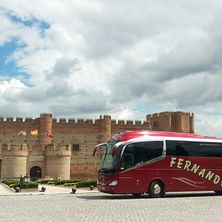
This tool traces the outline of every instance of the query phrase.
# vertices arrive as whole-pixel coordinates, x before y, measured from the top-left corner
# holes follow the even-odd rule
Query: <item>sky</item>
[[[0,116],[7,117],[37,117],[44,112],[52,113],[53,117],[78,118],[98,118],[100,114],[109,114],[114,119],[137,120],[145,120],[146,114],[168,111],[176,111],[193,112],[195,116],[195,131],[201,134],[215,136],[222,136],[222,55],[222,1],[214,0],[209,1],[203,0],[188,1],[180,0],[111,0],[71,0],[67,1],[55,0],[38,0],[38,2],[31,0],[0,0]]]

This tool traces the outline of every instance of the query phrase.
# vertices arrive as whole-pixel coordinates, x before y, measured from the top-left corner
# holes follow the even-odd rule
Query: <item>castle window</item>
[[[73,144],[72,147],[72,151],[79,151],[80,149],[80,148],[79,144]]]

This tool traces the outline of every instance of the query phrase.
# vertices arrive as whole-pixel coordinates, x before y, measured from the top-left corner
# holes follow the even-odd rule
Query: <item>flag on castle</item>
[[[38,130],[32,130],[31,133],[32,136],[37,136],[38,134]]]
[[[47,131],[44,133],[46,137],[51,138],[53,138],[52,134]]]
[[[26,136],[27,134],[25,130],[21,130],[18,134],[20,136]]]

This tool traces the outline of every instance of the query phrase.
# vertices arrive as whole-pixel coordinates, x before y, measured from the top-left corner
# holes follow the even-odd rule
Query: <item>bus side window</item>
[[[150,141],[146,142],[141,142],[135,143],[135,162],[139,164],[140,164],[147,161],[157,158],[161,156],[163,151],[163,142],[161,141]]]
[[[163,147],[163,142],[161,141],[150,141],[146,142],[137,142],[133,144],[129,144],[125,149],[123,155],[122,163],[121,166],[121,170],[125,170],[129,168],[134,167],[135,165],[139,166],[145,162],[159,157],[162,155]]]
[[[134,148],[133,144],[128,145],[125,149],[123,154],[123,158],[121,166],[121,170],[125,170],[129,168],[134,166],[135,163],[134,158]]]

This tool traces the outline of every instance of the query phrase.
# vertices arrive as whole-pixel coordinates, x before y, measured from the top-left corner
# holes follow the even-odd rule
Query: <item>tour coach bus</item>
[[[104,154],[100,166],[98,174],[98,189],[102,192],[114,194],[131,194],[138,196],[144,193],[148,193],[150,197],[156,198],[164,196],[165,192],[196,191],[209,191],[222,192],[222,138],[210,137],[202,136],[197,134],[153,131],[128,131],[114,136],[106,143],[97,145],[94,151],[94,155],[98,147],[105,146]]]

